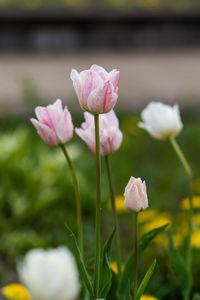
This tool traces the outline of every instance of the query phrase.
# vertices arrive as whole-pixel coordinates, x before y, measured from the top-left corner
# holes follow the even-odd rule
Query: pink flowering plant
[[[96,205],[95,226],[95,252],[92,260],[92,268],[89,268],[85,258],[84,250],[87,246],[84,242],[82,215],[82,206],[79,187],[79,180],[68,151],[68,144],[73,137],[74,127],[70,113],[67,107],[62,107],[62,102],[59,98],[52,104],[45,107],[36,107],[35,112],[37,119],[33,118],[30,119],[42,140],[48,145],[54,147],[60,147],[68,164],[68,168],[71,174],[76,202],[77,232],[73,233],[67,219],[66,225],[79,274],[79,281],[76,272],[71,252],[65,249],[59,249],[45,253],[43,250],[29,253],[25,258],[19,269],[20,276],[29,292],[32,300],[72,300],[79,299],[83,300],[94,299],[119,300],[139,300],[144,293],[156,265],[155,258],[142,278],[138,278],[138,272],[144,252],[153,238],[166,229],[167,224],[150,230],[140,237],[138,233],[138,217],[149,205],[146,183],[140,177],[130,177],[124,192],[124,206],[133,216],[133,235],[129,239],[133,249],[128,258],[124,261],[121,254],[120,227],[116,206],[115,188],[112,173],[112,156],[121,146],[123,136],[117,116],[113,110],[118,98],[118,89],[119,71],[115,70],[108,72],[100,66],[94,65],[89,69],[79,73],[73,69],[70,76],[81,107],[84,111],[84,121],[80,128],[75,128],[75,133],[83,140],[91,154],[91,159],[96,159]],[[178,107],[171,107],[162,103],[153,102],[147,106],[142,113],[142,121],[138,125],[149,133],[155,138],[161,140],[169,140],[176,152],[188,176],[190,185],[192,181],[192,171],[175,138],[183,127]],[[174,245],[171,232],[169,235],[169,255],[172,266],[180,281],[183,300],[189,300],[191,296],[192,284],[192,276],[191,263],[192,259],[191,242],[193,215],[192,203],[190,199],[190,206],[188,222],[188,236],[185,258],[181,255]],[[102,212],[101,193],[102,189],[101,178],[101,167],[102,159],[104,159],[107,173],[108,185],[103,187],[109,189],[113,223],[113,230],[103,246],[101,240]],[[37,290],[37,284],[40,279],[40,264],[44,265],[42,283],[46,285],[51,282],[53,293],[47,293],[41,288]],[[112,272],[110,265],[111,259],[116,261],[117,267],[117,273]],[[55,277],[50,274],[51,267],[55,272]],[[67,269],[66,259],[68,259],[69,273]],[[49,274],[45,276],[45,269]],[[111,252],[113,242],[115,244]],[[62,264],[62,258],[66,260]],[[30,275],[33,279],[29,281]],[[69,279],[64,280],[63,276]]]

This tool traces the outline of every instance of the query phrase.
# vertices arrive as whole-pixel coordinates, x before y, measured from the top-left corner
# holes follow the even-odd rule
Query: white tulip
[[[79,286],[78,275],[74,259],[72,254],[67,248],[63,247],[57,247],[59,248],[46,250],[40,249],[34,249],[29,251],[25,256],[22,262],[18,266],[18,270],[19,276],[23,284],[25,285],[29,292],[32,300],[72,300],[76,299],[79,293]]]
[[[183,126],[180,115],[179,109],[177,105],[172,106],[164,104],[160,102],[152,102],[148,104],[146,108],[142,111],[141,116],[143,122],[141,122],[137,125],[141,128],[145,129],[151,135],[155,138],[162,140],[167,138],[174,137],[180,132]]]

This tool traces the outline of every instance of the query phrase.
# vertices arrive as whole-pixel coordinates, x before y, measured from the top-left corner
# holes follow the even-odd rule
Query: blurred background
[[[113,173],[116,190],[124,260],[131,251],[132,217],[123,208],[123,192],[130,175],[139,176],[146,180],[149,192],[150,210],[146,212],[141,220],[141,233],[166,223],[174,228],[176,245],[183,250],[187,231],[188,190],[186,177],[182,168],[168,142],[157,142],[137,127],[140,111],[150,101],[160,101],[172,104],[179,103],[184,127],[178,139],[194,171],[195,209],[195,229],[192,241],[194,252],[194,291],[200,292],[199,272],[200,262],[199,254],[200,244],[200,113],[200,0],[28,0],[0,0],[0,183],[0,287],[8,283],[18,281],[15,265],[17,260],[31,247],[54,247],[61,244],[68,245],[68,239],[64,225],[66,221],[76,232],[75,203],[69,170],[59,149],[51,148],[44,144],[28,121],[33,116],[35,106],[50,104],[60,97],[72,112],[75,127],[79,127],[84,119],[69,76],[72,68],[79,70],[88,69],[94,62],[110,70],[114,68],[120,70],[119,97],[116,109],[124,136],[121,148],[112,157]],[[90,154],[77,136],[67,145],[79,177],[83,207],[85,243],[87,247],[86,255],[89,260],[94,254],[95,171],[95,157]],[[148,291],[160,299],[180,299],[178,282],[169,264],[167,249],[167,232],[154,241],[143,262],[141,272],[146,269],[154,256],[158,256],[158,266]],[[110,217],[109,196],[105,167],[103,163],[103,221],[102,234],[104,241],[112,229],[112,221]]]

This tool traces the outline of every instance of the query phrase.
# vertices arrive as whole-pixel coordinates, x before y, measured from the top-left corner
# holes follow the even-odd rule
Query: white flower
[[[147,106],[142,112],[141,117],[143,122],[140,122],[138,125],[139,127],[144,129],[150,133],[154,138],[161,139],[165,139],[176,136],[181,130],[183,126],[180,115],[179,109],[177,105],[172,106],[164,104],[160,102],[152,102],[147,105]]]
[[[22,262],[18,266],[18,270],[19,276],[22,282],[28,290],[31,296],[32,300],[72,300],[76,299],[79,293],[79,288],[78,275],[74,259],[72,254],[67,248],[63,247],[57,247],[59,248],[46,250],[40,249],[34,249],[29,251],[25,256]]]

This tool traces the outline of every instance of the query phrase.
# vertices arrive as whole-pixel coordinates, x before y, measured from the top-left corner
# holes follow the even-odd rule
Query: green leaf
[[[85,300],[90,300],[90,295],[88,291],[88,289],[85,284],[85,282],[82,286],[81,292],[80,295],[80,299]]]
[[[127,300],[132,300],[131,292],[131,288],[130,281],[128,281],[128,291]]]
[[[120,298],[124,298],[125,297],[127,293],[128,284],[129,280],[132,284],[133,280],[134,258],[134,250],[129,256],[125,264],[124,271],[121,276],[119,284],[118,293]],[[150,231],[141,236],[140,241],[139,239],[138,254],[138,260],[140,264],[143,254],[144,250],[146,249],[152,239],[165,229],[168,225],[168,224],[161,226]]]
[[[179,252],[174,246],[174,245],[171,233],[170,235],[169,233],[169,253],[170,259],[173,269],[175,273],[179,279],[181,287],[182,294],[184,298],[188,298],[189,297],[190,289],[190,283],[189,274],[185,264]]]
[[[140,300],[141,297],[144,292],[145,289],[152,275],[155,268],[156,263],[156,259],[155,259],[149,268],[144,277],[137,291],[136,298],[136,300]]]
[[[111,284],[108,295],[107,295],[106,299],[109,300],[120,300],[117,294],[117,290],[118,284],[119,274],[116,274],[116,273],[112,271],[112,279]]]
[[[67,224],[66,227],[68,231],[72,244],[74,252],[75,257],[77,264],[80,276],[83,281],[83,282],[87,288],[92,298],[93,297],[94,299],[94,294],[93,287],[91,283],[89,275],[86,269],[78,246],[75,235],[74,234]]]
[[[144,251],[147,247],[152,239],[156,236],[161,232],[165,230],[168,225],[169,224],[164,224],[166,225],[163,225],[148,232],[141,236],[140,241],[139,239],[139,243],[138,260],[140,264],[142,257]]]
[[[115,233],[116,229],[114,228],[109,238],[106,242],[103,248],[103,257],[101,265],[100,286],[100,298],[104,298],[105,299],[108,293],[111,286],[112,276],[112,272],[110,268],[111,251],[112,243]]]

